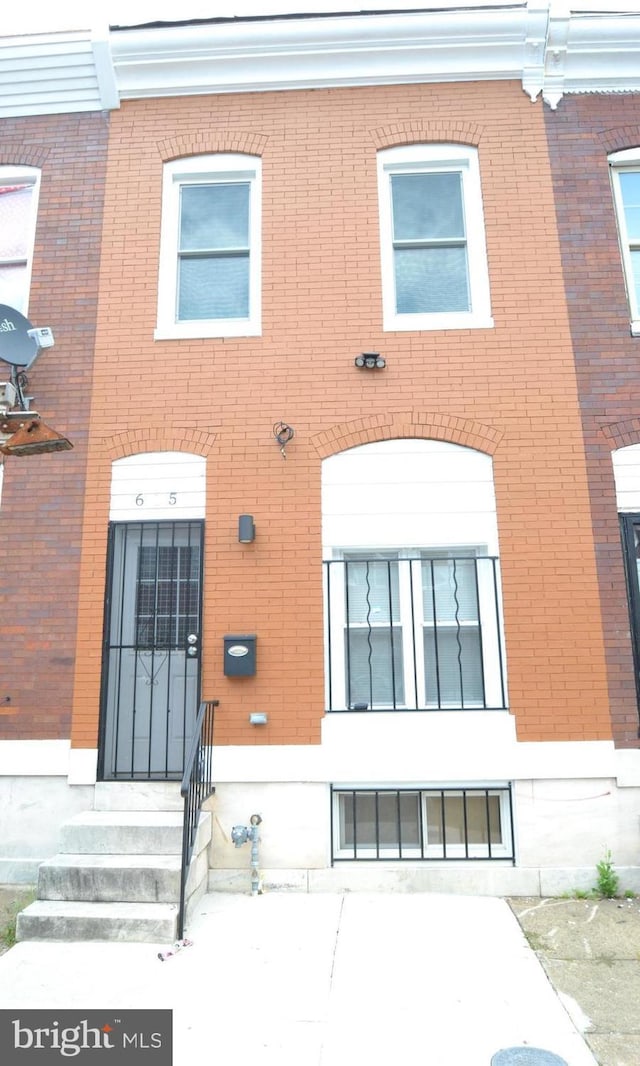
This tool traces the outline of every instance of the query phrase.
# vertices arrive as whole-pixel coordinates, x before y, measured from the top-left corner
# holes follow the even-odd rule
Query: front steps
[[[40,865],[37,900],[18,915],[16,935],[18,940],[93,940],[170,942],[176,939],[179,898],[182,837],[182,811],[172,795],[164,785],[157,792],[148,784],[143,787],[103,786],[96,789],[96,810],[85,812],[71,819],[61,828],[60,853]],[[202,811],[187,884],[187,914],[206,889],[208,870],[207,848],[211,838],[211,814]],[[144,809],[126,809],[132,802],[144,804]],[[169,800],[175,809],[157,809]]]

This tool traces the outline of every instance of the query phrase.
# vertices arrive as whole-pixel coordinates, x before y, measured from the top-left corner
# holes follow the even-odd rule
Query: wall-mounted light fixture
[[[29,412],[29,417],[22,413],[19,422],[14,419],[8,420],[6,413],[0,425],[0,452],[6,455],[21,456],[57,452],[71,449],[73,446],[69,440],[43,423],[36,412]]]
[[[249,716],[249,720],[250,724],[258,726],[261,725],[266,725],[268,722],[268,715],[264,712],[252,712]]]
[[[240,514],[238,520],[238,542],[245,544],[252,543],[255,539],[255,526],[253,516],[249,514]]]
[[[383,369],[386,365],[386,360],[376,352],[364,352],[355,358],[354,362],[356,367],[360,368],[375,369]]]

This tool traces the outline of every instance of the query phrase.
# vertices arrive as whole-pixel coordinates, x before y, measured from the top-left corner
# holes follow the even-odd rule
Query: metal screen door
[[[103,667],[100,765],[102,779],[180,779],[199,706],[202,581],[202,521],[114,523],[110,525]]]

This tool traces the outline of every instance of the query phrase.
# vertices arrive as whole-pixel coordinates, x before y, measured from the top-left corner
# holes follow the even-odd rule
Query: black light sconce
[[[238,542],[245,544],[252,543],[255,539],[255,526],[253,516],[249,514],[240,514],[238,520]]]
[[[370,369],[383,369],[386,365],[386,360],[376,352],[364,352],[355,358],[354,362],[356,367]]]

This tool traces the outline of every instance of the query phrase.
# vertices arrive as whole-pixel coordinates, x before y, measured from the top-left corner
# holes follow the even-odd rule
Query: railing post
[[[214,710],[220,701],[202,701],[199,709],[191,745],[186,761],[181,786],[181,793],[184,802],[180,888],[177,930],[179,940],[183,939],[184,933],[186,902],[186,889],[188,874],[198,827],[199,817],[203,804],[215,790],[212,780],[212,757]]]

